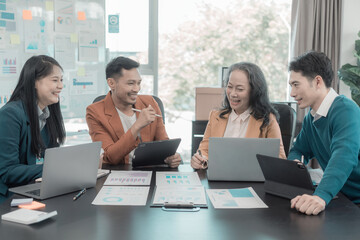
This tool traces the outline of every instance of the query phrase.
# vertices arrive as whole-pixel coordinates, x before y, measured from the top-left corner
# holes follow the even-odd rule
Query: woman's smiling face
[[[249,107],[249,103],[251,87],[250,88],[249,80],[247,74],[243,71],[239,70],[235,70],[230,73],[229,80],[226,90],[226,94],[231,107],[236,113],[236,114],[240,114],[247,110]]]

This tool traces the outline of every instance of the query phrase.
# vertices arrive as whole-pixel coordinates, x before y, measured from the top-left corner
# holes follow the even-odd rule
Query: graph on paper
[[[165,203],[165,202],[172,203],[192,203],[196,205],[200,205],[205,206],[207,205],[206,197],[204,187],[202,186],[175,186],[177,187],[171,186],[156,186],[156,189],[155,194],[153,200],[153,204],[156,205],[161,205]]]
[[[150,185],[152,173],[152,171],[111,171],[110,175],[107,178],[104,184],[105,185]]]
[[[92,203],[94,205],[117,205],[138,206],[145,206],[147,200],[150,187],[126,186],[103,186]]]
[[[156,185],[159,186],[197,186],[201,185],[201,182],[197,173],[195,172],[156,172]]]

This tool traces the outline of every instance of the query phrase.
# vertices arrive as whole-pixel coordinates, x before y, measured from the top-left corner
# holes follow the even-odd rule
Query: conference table
[[[74,193],[67,194],[42,201],[47,206],[41,211],[50,212],[55,210],[59,213],[55,217],[33,225],[25,225],[4,221],[0,222],[0,240],[13,239],[49,239],[53,240],[60,239],[130,239],[247,239],[266,240],[289,239],[360,239],[360,209],[343,195],[341,194],[328,205],[325,211],[316,216],[307,216],[290,208],[290,200],[264,193],[263,183],[247,182],[216,182],[207,180],[206,170],[201,170],[197,172],[204,187],[214,189],[227,189],[252,187],[263,201],[267,204],[269,208],[247,209],[215,209],[208,198],[208,208],[203,208],[197,212],[170,212],[164,211],[160,208],[150,206],[154,191],[156,171],[171,171],[188,172],[193,171],[191,167],[185,164],[176,169],[164,168],[148,168],[143,170],[153,170],[149,194],[146,206],[103,206],[91,204],[103,185],[106,177],[98,179],[96,187],[88,189],[77,201],[73,201]],[[22,197],[16,194],[0,205],[0,215],[17,209],[10,206],[11,199]],[[118,166],[110,166],[106,165],[102,167],[114,170],[131,170],[130,166],[126,165]]]

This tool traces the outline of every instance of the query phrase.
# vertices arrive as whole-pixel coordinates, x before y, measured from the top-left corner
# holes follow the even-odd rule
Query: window
[[[266,77],[269,88],[270,100],[275,101],[284,101],[287,97],[287,73],[288,51],[290,28],[291,0],[270,1],[266,0],[225,0],[221,1],[211,0],[187,0],[177,1],[159,0],[159,65],[158,70],[159,78],[159,96],[164,102],[167,112],[167,129],[170,137],[182,137],[180,151],[184,160],[190,160],[191,132],[191,122],[194,118],[195,100],[195,87],[220,86],[219,75],[219,69],[224,66],[229,66],[235,62],[246,61],[252,62],[260,66]]]
[[[106,14],[107,18],[106,25],[106,47],[108,51],[108,61],[119,56],[126,56],[140,62],[140,71],[142,75],[146,80],[150,79],[150,82],[143,83],[141,94],[157,94],[157,79],[155,82],[153,78],[157,78],[157,25],[157,17],[155,16],[157,12],[157,1],[151,0],[135,0],[131,1],[121,0],[106,0]]]

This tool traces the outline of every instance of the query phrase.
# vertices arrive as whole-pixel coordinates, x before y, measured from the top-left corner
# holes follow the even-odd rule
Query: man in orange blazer
[[[102,141],[102,146],[104,150],[103,162],[115,165],[120,164],[129,164],[133,155],[133,151],[141,141],[145,142],[169,139],[164,126],[162,118],[155,115],[162,115],[158,105],[151,95],[138,95],[142,79],[138,71],[139,63],[128,58],[123,57],[119,57],[112,60],[106,67],[106,77],[110,90],[104,99],[87,107],[86,112],[86,119],[89,129],[89,133],[93,141]],[[164,162],[175,169],[181,162],[181,156],[178,153],[165,159]],[[140,112],[134,112],[134,108],[142,111]]]

